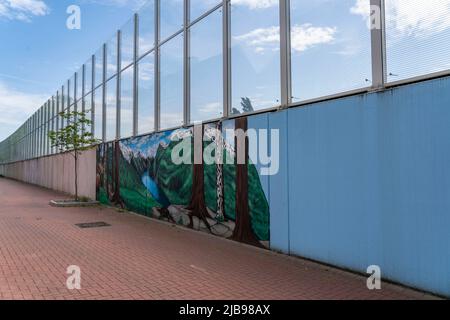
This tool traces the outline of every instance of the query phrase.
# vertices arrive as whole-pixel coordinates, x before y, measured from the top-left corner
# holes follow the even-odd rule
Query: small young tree
[[[86,116],[87,112],[82,112],[72,111],[70,112],[63,112],[59,113],[59,116],[64,119],[65,126],[57,131],[51,131],[48,135],[51,141],[53,147],[57,148],[61,152],[67,152],[73,156],[75,161],[75,201],[79,201],[78,192],[78,160],[81,153],[89,149],[94,144],[100,142],[93,137],[92,133],[85,130],[86,127],[90,127],[92,122]]]

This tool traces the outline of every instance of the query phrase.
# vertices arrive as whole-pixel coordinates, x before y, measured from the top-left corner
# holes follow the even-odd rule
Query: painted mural
[[[169,222],[237,241],[261,247],[268,247],[270,238],[269,231],[269,206],[256,167],[250,161],[246,150],[247,164],[236,164],[235,157],[235,141],[227,141],[223,134],[225,129],[247,129],[247,119],[244,118],[226,122],[226,126],[221,123],[205,125],[202,130],[204,151],[211,152],[213,156],[223,158],[223,164],[212,163],[192,164],[174,164],[172,160],[174,149],[186,138],[191,138],[190,156],[194,157],[193,129],[180,129],[99,145],[97,152],[97,198],[101,203],[122,208],[153,218]],[[215,149],[214,144],[223,144],[223,149]],[[234,160],[227,162],[227,157]]]

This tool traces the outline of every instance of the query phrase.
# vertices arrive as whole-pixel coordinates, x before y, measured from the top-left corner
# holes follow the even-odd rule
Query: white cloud
[[[151,43],[151,40],[150,40],[153,36],[153,34],[147,33],[149,34],[141,35],[140,34],[139,41],[139,49],[140,53],[148,52],[149,51],[154,47],[154,43]]]
[[[386,2],[386,22],[390,32],[389,36],[396,37],[405,36],[426,37],[441,32],[450,28],[450,0],[390,0]],[[361,15],[365,20],[369,19],[369,6],[370,0],[356,0],[355,4],[350,10],[351,14]]]
[[[148,0],[78,0],[86,3],[102,5],[106,6],[110,6],[122,8],[127,7],[133,10],[138,10],[150,1]],[[201,1],[205,7],[210,8],[211,4],[214,5],[218,4],[218,0],[201,0]],[[183,0],[160,0],[166,2],[171,2],[171,5],[183,5]],[[247,3],[255,2],[259,2],[256,0],[236,0],[236,2],[249,2]],[[279,0],[259,0],[259,1],[264,2],[276,2]]]
[[[208,103],[200,107],[199,110],[202,114],[206,114],[208,115],[212,114],[215,115],[222,110],[222,104],[219,102],[210,102],[212,103]]]
[[[297,52],[301,52],[320,44],[326,44],[332,42],[337,31],[337,27],[316,27],[309,24],[295,25],[292,28],[291,41],[292,49]],[[245,42],[246,45],[253,47],[256,53],[263,53],[267,50],[278,50],[279,47],[280,31],[279,27],[274,26],[267,28],[259,28],[245,34],[235,37],[235,40]]]
[[[335,39],[334,37],[337,32],[337,27],[315,27],[310,24],[304,24],[302,25],[295,25],[292,27],[291,42],[292,49],[297,52],[301,52],[320,44],[326,44],[331,43]]]
[[[139,65],[139,79],[143,81],[149,81],[153,79],[154,77],[154,64],[149,62],[143,62],[141,61]]]
[[[273,7],[278,5],[279,0],[232,0],[231,3],[233,5],[240,5],[249,7],[251,9],[265,9]]]
[[[117,72],[117,65],[115,64],[109,63],[105,66],[107,67],[108,77],[112,75],[112,74],[116,74]]]
[[[366,20],[367,19],[370,17],[370,0],[356,0],[356,2],[354,6],[350,8],[350,11],[352,14],[359,15],[363,16]]]
[[[0,18],[2,17],[11,20],[17,20],[29,22],[31,21],[32,17],[39,16],[44,16],[50,13],[50,9],[43,0],[0,0]]]
[[[30,94],[13,89],[8,86],[4,83],[0,81],[0,115],[1,113],[0,122],[0,140],[1,140],[11,134],[31,116],[43,102],[47,100],[49,95],[34,94]]]
[[[279,44],[280,35],[280,31],[279,27],[274,26],[267,28],[260,28],[253,30],[248,33],[238,36],[234,36],[235,40],[242,42],[249,46],[254,47],[257,53],[262,53],[268,49],[275,49]]]
[[[183,114],[181,113],[162,113],[161,116],[161,128],[165,129],[167,128],[171,128],[178,127],[183,124]]]

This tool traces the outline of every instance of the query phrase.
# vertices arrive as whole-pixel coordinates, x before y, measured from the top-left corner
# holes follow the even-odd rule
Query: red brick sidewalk
[[[411,299],[432,298],[423,294],[388,284],[384,285],[383,290],[375,292],[366,289],[366,278],[298,259],[263,251],[198,233],[170,226],[137,216],[103,208],[68,209],[52,208],[47,204],[50,199],[61,198],[57,193],[17,182],[0,178],[0,299]],[[82,272],[82,290],[70,292],[66,287],[66,270],[69,265],[79,265]],[[97,229],[80,229],[74,224],[103,221],[113,226]]]

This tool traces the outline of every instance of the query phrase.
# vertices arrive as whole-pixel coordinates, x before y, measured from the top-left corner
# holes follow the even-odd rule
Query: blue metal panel
[[[376,264],[380,266],[385,277],[413,286],[450,296],[450,81],[448,78],[410,85],[383,92],[357,96],[319,103],[306,107],[290,110],[287,121],[289,145],[289,228],[291,253],[364,272],[369,265]],[[274,230],[272,237],[277,238]]]
[[[255,149],[256,153],[255,155],[250,152],[250,160],[255,166],[260,174],[260,181],[265,194],[268,201],[269,201],[269,180],[268,176],[261,176],[261,169],[266,166],[262,166],[258,158],[258,154],[260,149],[259,139],[259,135],[264,132],[264,129],[267,133],[268,125],[268,114],[262,114],[254,116],[248,117],[248,129],[251,130],[253,129],[258,136],[256,141],[250,134],[249,139],[249,150]],[[265,134],[267,140],[268,136],[269,135]]]
[[[270,208],[271,216],[270,220],[271,238],[271,249],[274,250],[289,253],[289,211],[288,180],[288,146],[289,140],[287,126],[287,111],[284,111],[275,113],[269,115],[269,130],[279,130],[280,143],[279,148],[280,157],[279,172],[275,175],[269,177],[270,181]]]

